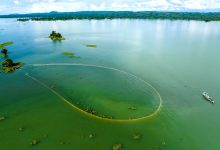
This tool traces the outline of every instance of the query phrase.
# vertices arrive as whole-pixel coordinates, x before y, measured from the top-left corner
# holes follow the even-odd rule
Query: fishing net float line
[[[159,113],[162,108],[162,98],[157,90],[150,84],[146,81],[135,75],[116,68],[109,67],[98,65],[91,64],[75,63],[50,63],[48,64],[30,64],[26,66],[30,66],[35,67],[54,66],[77,66],[92,67],[106,69],[120,72],[129,76],[131,76],[137,79],[147,85],[150,86],[157,95],[159,98],[159,104],[156,110],[150,114],[142,117],[130,119],[116,119],[104,118],[87,112],[81,109],[72,103],[59,93],[49,86],[35,77],[31,75],[27,72],[24,74],[28,77],[41,85],[49,90],[61,100],[73,109],[80,113],[85,115],[94,119],[112,122],[135,122],[150,119],[154,117]]]

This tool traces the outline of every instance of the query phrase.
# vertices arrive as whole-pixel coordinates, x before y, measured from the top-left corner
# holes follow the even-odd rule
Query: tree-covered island
[[[63,36],[59,33],[55,32],[57,31],[52,31],[50,35],[49,36],[50,39],[54,41],[58,41],[65,40],[65,38],[63,38]]]
[[[7,42],[0,44],[0,46],[2,59],[0,63],[1,64],[0,67],[0,74],[1,72],[4,73],[11,73],[15,71],[17,69],[21,68],[23,64],[24,63],[18,62],[13,62],[13,60],[9,58],[8,54],[8,50],[5,47],[13,44],[13,42]]]

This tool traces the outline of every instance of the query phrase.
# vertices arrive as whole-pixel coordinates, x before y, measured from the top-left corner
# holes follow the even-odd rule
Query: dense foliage
[[[29,20],[40,21],[61,20],[82,19],[131,19],[161,19],[182,20],[192,20],[213,21],[220,21],[220,12],[211,12],[207,13],[195,12],[167,12],[147,11],[141,11],[137,12],[127,11],[83,11],[81,12],[58,12],[42,13],[22,14],[5,15],[1,15],[0,18],[21,18],[17,20],[20,21],[25,21]]]
[[[11,45],[14,43],[12,42],[7,42],[0,44],[0,49],[3,49],[1,50],[0,67],[0,73],[11,73],[15,71],[15,70],[20,68],[20,67],[24,64],[20,62],[14,63],[12,59],[10,59],[8,55],[8,50],[4,47],[7,46]],[[1,117],[0,119],[1,121]]]
[[[52,39],[50,40],[58,41],[65,40],[65,38],[63,38],[61,34],[56,32],[57,31],[52,31],[49,37],[50,38]]]

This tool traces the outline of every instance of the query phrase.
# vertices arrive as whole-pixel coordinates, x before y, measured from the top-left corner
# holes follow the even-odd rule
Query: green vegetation
[[[59,143],[62,145],[66,144],[66,142],[62,141]]]
[[[109,115],[105,115],[98,112],[94,109],[90,107],[86,106],[82,106],[85,108],[82,108],[84,111],[88,113],[102,118],[113,119],[113,117]],[[79,103],[78,104],[79,106]]]
[[[20,68],[23,64],[21,62],[15,63],[14,63],[12,59],[8,58],[8,54],[7,56],[8,50],[4,47],[7,46],[11,45],[14,43],[12,42],[8,42],[0,44],[0,48],[2,49],[1,52],[3,59],[3,60],[4,61],[0,62],[1,66],[0,68],[0,72],[5,73],[11,73],[15,71],[15,70]]]
[[[95,110],[91,108],[87,107],[85,110],[86,112],[94,115],[98,115],[97,114],[96,110]]]
[[[36,145],[40,143],[40,141],[36,139],[35,139],[31,141],[30,144],[32,146]]]
[[[28,18],[19,18],[21,19],[17,19],[17,21],[22,21],[23,22],[30,21],[30,19]]]
[[[7,52],[8,52],[6,48],[4,48],[1,50],[1,55],[2,53],[3,57],[6,57],[7,56]]]
[[[63,38],[61,34],[56,32],[57,31],[52,31],[52,32],[49,37],[50,39],[54,41],[58,41],[65,40],[65,38]]]
[[[90,134],[89,137],[91,139],[93,139],[95,135],[94,134]]]
[[[162,145],[166,145],[166,142],[164,141],[163,140]]]
[[[68,51],[62,53],[70,58],[81,58],[79,56],[75,56],[75,54],[71,52],[66,52]]]
[[[109,119],[113,119],[113,117],[108,115],[100,115],[100,117]]]
[[[0,44],[1,52],[1,53],[4,58],[7,57],[7,53],[8,53],[7,49],[5,47],[13,44],[13,42],[7,42]]]
[[[129,106],[128,109],[133,110],[137,110],[137,108],[133,106]]]
[[[23,64],[21,62],[15,63],[10,59],[5,59],[2,63],[2,70],[1,71],[5,73],[11,73],[15,71],[15,70],[20,68]]]
[[[122,148],[122,144],[115,144],[114,146],[113,144],[112,150],[121,150]]]
[[[208,22],[211,21],[220,21],[220,12],[210,12],[206,13],[198,12],[169,12],[149,11],[141,11],[137,12],[129,11],[98,11],[94,12],[88,11],[80,12],[66,12],[48,13],[28,14],[21,15],[17,14],[13,15],[4,15],[0,16],[0,17],[5,18],[21,18],[16,20],[21,21],[25,21],[29,19],[33,21],[51,21],[62,20],[83,19],[160,19],[181,20],[199,20]]]
[[[13,42],[7,42],[0,44],[0,48],[2,48],[2,49],[6,47],[4,46],[8,46],[13,44]]]
[[[21,132],[25,131],[24,130],[23,126],[22,128],[21,126],[18,130]]]
[[[74,58],[74,54],[71,52],[64,52],[62,53],[70,58]]]
[[[134,134],[133,134],[132,138],[135,140],[140,140],[141,136],[140,134],[136,133]]]
[[[1,118],[0,116],[0,121],[2,121],[6,119],[5,115],[4,117],[3,115]]]
[[[87,46],[85,47],[93,48],[97,48],[97,45],[92,44],[88,44],[84,46]]]

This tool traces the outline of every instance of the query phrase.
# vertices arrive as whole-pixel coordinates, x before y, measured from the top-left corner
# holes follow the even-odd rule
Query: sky
[[[101,10],[108,11],[125,11],[123,10],[130,11],[216,11],[220,12],[220,0],[0,0],[0,15],[6,14],[21,13],[29,13],[44,12],[57,11],[62,12],[85,11],[103,11]]]

